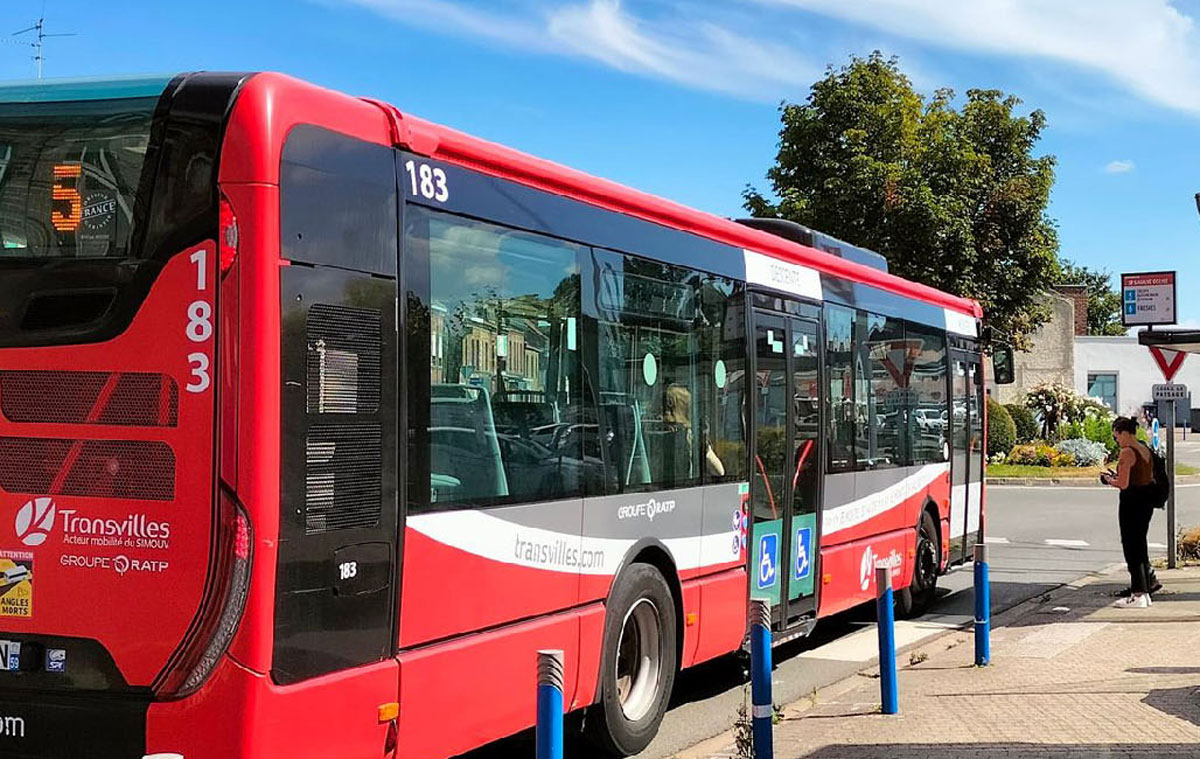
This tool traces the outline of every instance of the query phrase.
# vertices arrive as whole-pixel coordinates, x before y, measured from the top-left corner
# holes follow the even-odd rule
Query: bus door
[[[820,471],[820,359],[818,322],[770,312],[754,311],[754,342],[755,380],[752,402],[754,452],[751,497],[753,524],[751,562],[751,598],[768,599],[773,607],[776,630],[782,631],[816,615],[815,578],[818,572]]]
[[[984,456],[983,441],[983,411],[984,407],[981,356],[974,351],[952,350],[950,354],[951,363],[952,399],[949,440],[952,449],[951,464],[952,489],[951,494],[951,549],[949,558],[952,563],[970,560],[974,546],[982,537],[983,476]]]

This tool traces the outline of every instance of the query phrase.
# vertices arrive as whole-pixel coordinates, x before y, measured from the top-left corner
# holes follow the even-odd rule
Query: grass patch
[[[1059,479],[1096,479],[1104,469],[1097,467],[1049,467],[1029,465],[1019,465],[994,464],[988,466],[988,477],[993,478]]]
[[[1097,479],[1102,471],[1106,471],[1107,467],[1049,467],[1026,465],[991,464],[988,468],[988,478],[1058,479]],[[1200,474],[1199,468],[1180,463],[1176,463],[1176,476],[1188,476]]]

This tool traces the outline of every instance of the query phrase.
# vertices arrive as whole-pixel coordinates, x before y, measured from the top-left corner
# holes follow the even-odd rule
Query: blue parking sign
[[[795,558],[794,569],[794,579],[798,581],[806,579],[811,571],[812,527],[800,527],[797,531],[796,539],[794,545]]]
[[[778,554],[778,535],[774,533],[768,533],[760,537],[759,565],[757,569],[757,586],[760,590],[769,588],[775,585],[777,580]]]

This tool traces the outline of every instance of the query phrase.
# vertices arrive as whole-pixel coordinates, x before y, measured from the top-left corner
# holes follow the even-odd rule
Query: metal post
[[[536,759],[563,759],[563,695],[564,677],[563,650],[543,650],[538,652],[537,670],[536,745]]]
[[[1176,400],[1167,401],[1167,451],[1166,464],[1170,489],[1167,505],[1167,525],[1168,569],[1175,569],[1177,565],[1175,477],[1175,448]]]
[[[990,662],[990,587],[987,548],[985,544],[979,543],[974,546],[974,579],[975,625],[974,629],[975,645],[975,666],[987,666]]]
[[[877,618],[882,714],[898,714],[898,688],[897,684],[894,617],[894,601],[890,566],[876,566],[877,606]]]
[[[750,605],[751,679],[752,701],[752,728],[755,759],[773,759],[773,720],[774,714],[772,688],[771,612],[769,602],[755,598]]]

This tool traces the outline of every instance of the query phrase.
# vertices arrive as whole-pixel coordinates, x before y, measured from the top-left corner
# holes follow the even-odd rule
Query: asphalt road
[[[997,613],[1072,580],[1122,561],[1117,527],[1115,490],[1083,487],[1029,488],[990,488],[987,527],[990,555],[993,613]],[[775,651],[774,693],[777,704],[795,701],[869,666],[876,645],[870,606],[821,621],[811,638],[782,646]],[[744,674],[740,659],[727,657],[681,673],[673,704],[654,743],[639,756],[645,759],[662,759],[731,727],[743,700]],[[972,577],[969,565],[940,579],[942,594],[934,608],[920,621],[899,623],[897,634],[900,646],[939,633],[956,624],[968,621],[973,613]],[[520,735],[467,755],[470,759],[533,756],[531,735]],[[1177,493],[1179,526],[1200,525],[1200,485],[1182,486]],[[1154,515],[1150,537],[1152,556],[1165,554],[1166,516],[1161,510]],[[586,747],[570,746],[567,757],[588,757]],[[1200,459],[1199,437],[1192,452]]]

